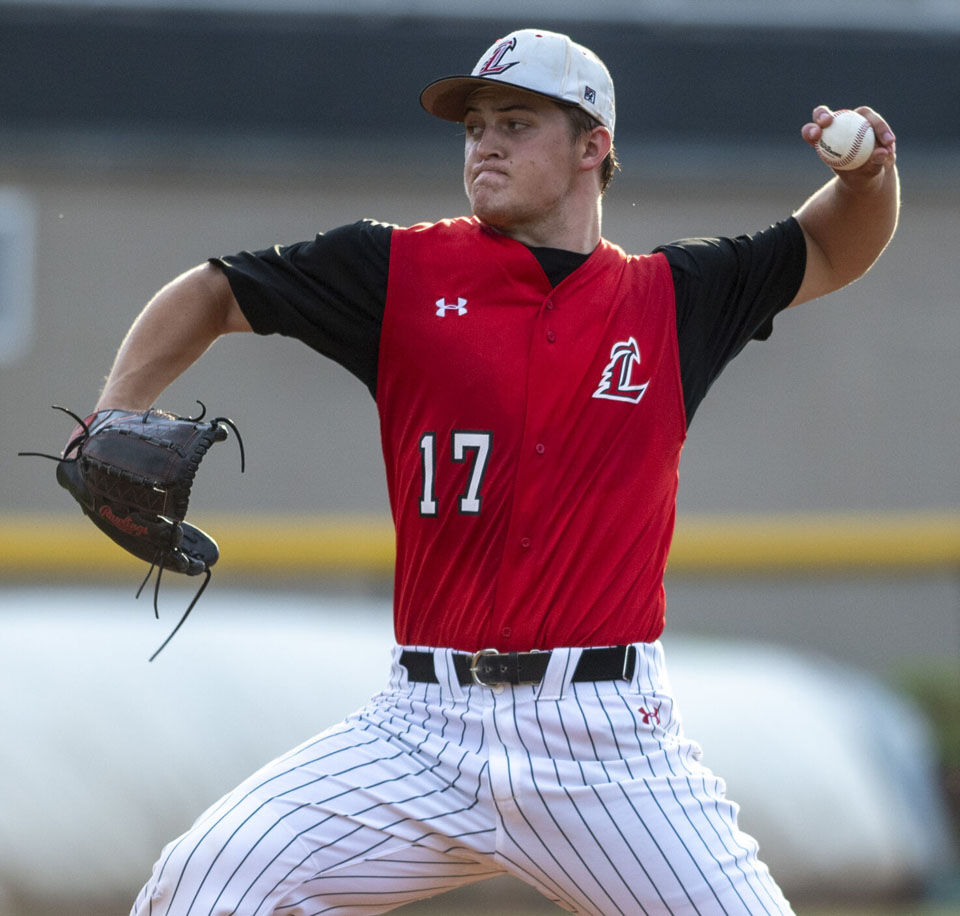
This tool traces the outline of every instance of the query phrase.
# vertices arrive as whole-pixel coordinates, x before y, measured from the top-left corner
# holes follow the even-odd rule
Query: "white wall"
[[[759,512],[959,508],[960,504],[960,307],[960,262],[953,250],[960,233],[960,192],[925,181],[908,148],[902,155],[904,208],[898,236],[873,270],[856,285],[778,317],[771,341],[750,344],[721,377],[694,418],[681,466],[680,509],[687,512]],[[406,223],[464,212],[455,127],[451,127],[450,152],[385,174],[377,162],[306,162],[301,179],[225,173],[20,170],[7,183],[33,204],[36,224],[36,298],[33,346],[0,369],[3,450],[55,448],[70,422],[46,407],[60,403],[82,413],[92,406],[122,335],[147,298],[170,278],[209,256],[312,237],[314,232],[365,216]],[[375,408],[363,384],[295,341],[233,336],[220,342],[162,398],[161,407],[190,412],[197,398],[237,421],[249,447],[249,473],[242,481],[205,465],[195,506],[311,511],[352,510],[387,512]],[[788,214],[828,175],[817,163],[752,187],[749,177],[730,172],[714,178],[691,168],[692,181],[647,161],[641,151],[624,153],[624,171],[611,188],[605,208],[605,235],[640,253],[678,236],[748,232]],[[66,507],[44,462],[16,459],[0,478],[0,509],[59,511]]]

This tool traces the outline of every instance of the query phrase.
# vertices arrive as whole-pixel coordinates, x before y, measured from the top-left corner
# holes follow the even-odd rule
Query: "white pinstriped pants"
[[[261,769],[204,813],[191,829],[166,847],[131,912],[140,916],[373,914],[509,871],[564,908],[582,914],[781,914],[793,912],[756,853],[756,843],[736,827],[737,807],[724,798],[724,783],[699,763],[700,749],[682,735],[665,672],[661,645],[640,643],[632,681],[569,682],[581,650],[555,649],[541,684],[494,689],[458,685],[449,650],[434,650],[438,684],[409,683],[396,647],[389,688],[356,713]]]

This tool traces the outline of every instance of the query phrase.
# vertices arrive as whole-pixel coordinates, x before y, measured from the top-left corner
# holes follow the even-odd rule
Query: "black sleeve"
[[[245,251],[235,255],[209,259],[225,272],[238,303],[254,331],[260,334],[276,333],[296,338],[345,367],[366,385],[373,395],[376,391],[379,341],[386,296],[390,245],[393,226],[366,219],[316,236],[315,240],[253,252]]]
[[[774,316],[789,305],[803,281],[806,262],[806,246],[801,227],[794,217],[790,217],[750,236],[680,240],[657,249],[665,254],[670,265],[674,283],[681,378],[688,426],[704,396],[723,369],[751,339],[765,340],[771,335]]]

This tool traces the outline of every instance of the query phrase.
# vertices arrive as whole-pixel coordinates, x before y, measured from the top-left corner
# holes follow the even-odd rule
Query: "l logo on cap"
[[[480,76],[490,74],[501,73],[520,62],[521,61],[515,61],[505,64],[501,62],[506,53],[515,49],[517,41],[516,37],[514,36],[498,44],[495,48],[493,53],[490,57],[482,66],[476,75]]]

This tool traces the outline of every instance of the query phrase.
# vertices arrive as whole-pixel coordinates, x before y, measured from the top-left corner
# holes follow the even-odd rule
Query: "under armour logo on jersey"
[[[633,383],[634,369],[639,366],[641,361],[638,344],[632,336],[628,340],[615,343],[611,349],[610,360],[604,369],[599,386],[591,397],[623,401],[636,404],[641,400],[650,382]]]
[[[484,63],[476,75],[481,76],[500,73],[521,62],[515,61],[503,65],[502,60],[506,53],[515,49],[517,41],[516,36],[499,43],[494,49],[493,53]]]
[[[660,714],[660,703],[649,712],[645,707],[639,707],[639,712],[641,713],[643,724],[648,725],[654,722],[658,725],[661,725]]]
[[[458,316],[464,316],[467,312],[466,304],[468,299],[458,296],[456,304],[447,304],[444,297],[435,301],[436,311],[437,317],[444,317],[448,311],[455,311]]]

